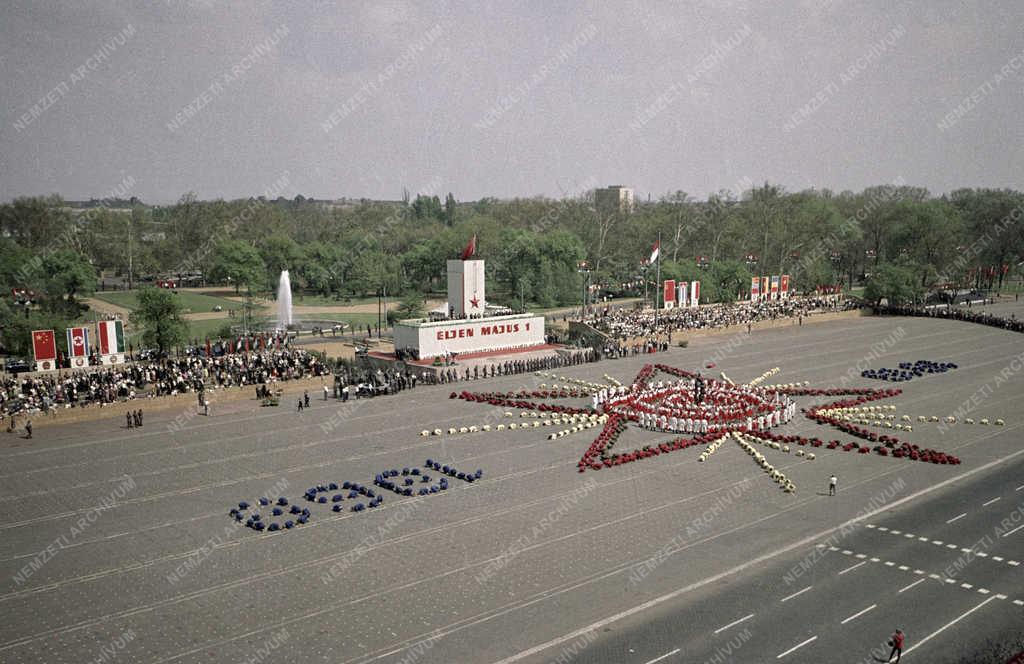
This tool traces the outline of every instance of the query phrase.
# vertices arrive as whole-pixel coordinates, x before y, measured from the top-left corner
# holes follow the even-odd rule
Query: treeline
[[[445,259],[456,258],[474,233],[478,239],[478,257],[488,260],[488,300],[512,305],[545,306],[579,303],[584,283],[577,264],[585,259],[590,269],[587,279],[611,292],[642,291],[642,262],[660,234],[662,241],[662,278],[700,279],[705,300],[731,300],[748,289],[751,275],[790,273],[795,289],[809,291],[822,284],[868,285],[870,295],[898,300],[917,297],[928,288],[949,283],[999,287],[1022,259],[1024,239],[1019,221],[1024,211],[1024,195],[1014,190],[962,189],[937,198],[924,189],[899,183],[869,188],[859,193],[811,190],[792,193],[770,183],[738,192],[723,191],[699,201],[680,191],[638,206],[630,213],[596,211],[592,191],[564,200],[533,198],[458,203],[452,195],[406,197],[396,202],[363,202],[334,206],[302,198],[199,201],[189,193],[172,206],[152,207],[131,199],[128,209],[71,209],[59,197],[21,198],[0,206],[1,277],[3,286],[36,289],[49,295],[48,310],[70,316],[79,295],[89,292],[98,270],[133,271],[135,278],[200,272],[208,281],[260,293],[274,292],[280,270],[290,270],[293,287],[338,298],[369,295],[384,287],[389,294],[444,292]]]

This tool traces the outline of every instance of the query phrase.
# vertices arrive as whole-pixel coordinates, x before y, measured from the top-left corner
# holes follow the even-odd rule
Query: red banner
[[[53,330],[37,330],[33,332],[33,349],[35,360],[38,362],[45,360],[56,360],[57,354],[55,339],[55,334]]]
[[[666,305],[669,303],[674,303],[676,299],[676,284],[675,280],[664,280],[664,297],[663,301]]]
[[[756,301],[759,299],[760,289],[760,278],[755,276],[751,278],[750,297],[750,301]]]
[[[789,285],[790,275],[781,275],[781,285],[780,289],[781,297],[786,298],[789,293]]]

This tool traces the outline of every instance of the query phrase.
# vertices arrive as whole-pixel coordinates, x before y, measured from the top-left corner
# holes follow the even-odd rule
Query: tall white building
[[[632,188],[627,187],[620,185],[614,185],[604,188],[599,188],[595,190],[595,206],[599,212],[603,213],[622,212],[628,213],[633,211],[634,207],[634,192]]]

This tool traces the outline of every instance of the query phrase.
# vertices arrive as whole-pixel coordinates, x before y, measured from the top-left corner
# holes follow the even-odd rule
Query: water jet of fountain
[[[285,270],[281,272],[277,294],[277,330],[282,331],[286,331],[293,322],[292,305],[292,296],[290,282],[289,272]]]

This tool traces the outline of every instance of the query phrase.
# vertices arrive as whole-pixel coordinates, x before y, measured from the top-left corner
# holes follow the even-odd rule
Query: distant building
[[[633,211],[634,207],[634,192],[632,188],[619,185],[614,185],[604,188],[599,188],[595,190],[595,206],[599,212],[603,213],[622,212],[628,213]]]

